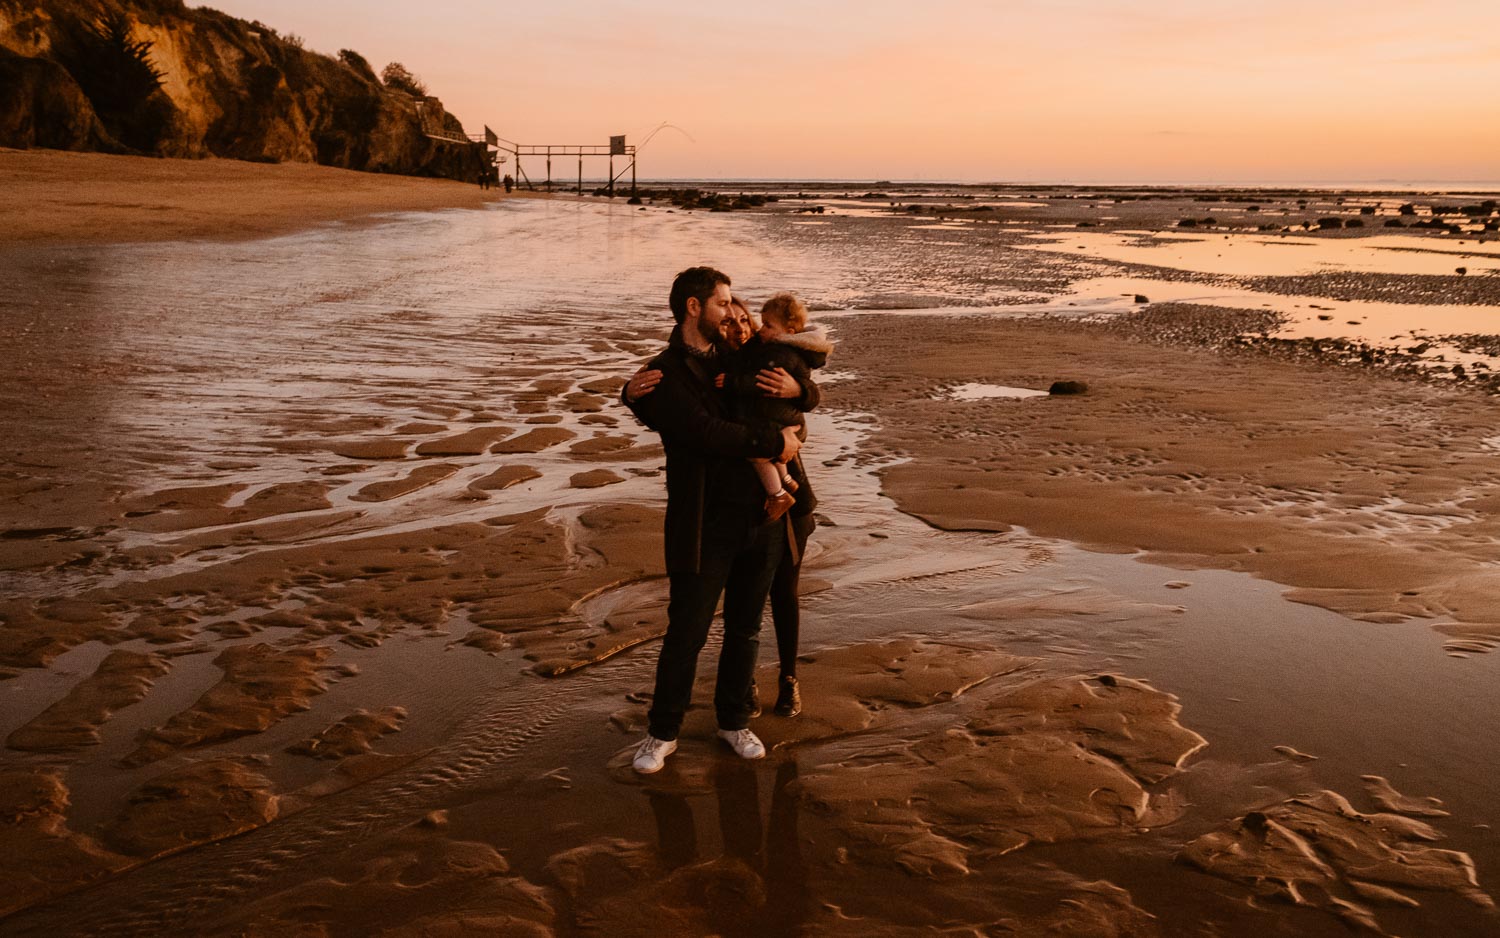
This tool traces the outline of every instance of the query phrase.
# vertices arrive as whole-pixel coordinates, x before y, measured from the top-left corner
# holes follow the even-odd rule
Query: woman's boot
[[[774,709],[776,715],[786,717],[795,716],[801,712],[802,706],[797,678],[793,676],[784,675],[779,678],[778,684],[779,688],[778,697]]]

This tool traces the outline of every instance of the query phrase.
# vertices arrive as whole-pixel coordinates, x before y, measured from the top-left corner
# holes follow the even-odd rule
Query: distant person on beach
[[[729,276],[706,266],[681,271],[672,285],[668,302],[676,324],[666,348],[622,388],[622,399],[645,424],[659,433],[667,456],[665,549],[669,586],[668,627],[660,649],[647,735],[634,752],[633,768],[644,775],[659,771],[674,750],[696,677],[697,661],[722,594],[724,630],[714,697],[719,736],[743,759],[763,758],[766,747],[748,727],[751,710],[750,688],[758,652],[761,618],[774,575],[786,547],[782,526],[767,521],[750,458],[794,460],[801,444],[794,428],[756,427],[732,420],[728,399],[713,383],[719,369],[723,322],[733,311]],[[778,374],[767,381],[781,387]]]
[[[491,176],[487,170],[481,169],[478,175],[477,182],[482,191],[488,188]]]
[[[503,178],[503,186],[504,190],[507,194],[511,192],[514,186],[514,180],[512,176],[507,173]]]

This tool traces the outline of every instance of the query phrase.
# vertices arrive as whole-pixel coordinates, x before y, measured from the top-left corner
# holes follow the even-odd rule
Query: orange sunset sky
[[[641,178],[814,178],[1112,182],[1495,181],[1500,175],[1500,0],[932,0],[902,3],[765,0],[737,3],[642,0],[630,4],[556,0],[527,4],[457,0],[216,0],[211,6],[303,37],[308,48],[331,54],[352,47],[379,69],[395,59],[417,74],[472,133],[485,125],[520,143],[604,143],[610,133],[626,133],[633,144],[669,121],[640,153]],[[557,177],[576,175],[576,162],[562,161]]]

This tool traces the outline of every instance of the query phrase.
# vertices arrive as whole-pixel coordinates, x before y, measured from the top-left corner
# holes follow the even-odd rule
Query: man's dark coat
[[[627,405],[647,426],[660,433],[666,456],[668,501],[665,524],[665,550],[667,573],[697,573],[704,524],[742,525],[748,530],[764,522],[764,493],[748,460],[752,458],[774,458],[782,452],[784,441],[778,428],[766,426],[757,429],[733,421],[725,395],[713,385],[717,369],[714,361],[694,354],[682,339],[680,325],[673,333],[668,346],[646,366],[664,372],[654,391]]]

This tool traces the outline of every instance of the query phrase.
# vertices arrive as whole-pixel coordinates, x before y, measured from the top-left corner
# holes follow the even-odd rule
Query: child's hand
[[[723,389],[725,382],[725,373],[719,373],[714,380],[714,385],[716,388]]]

